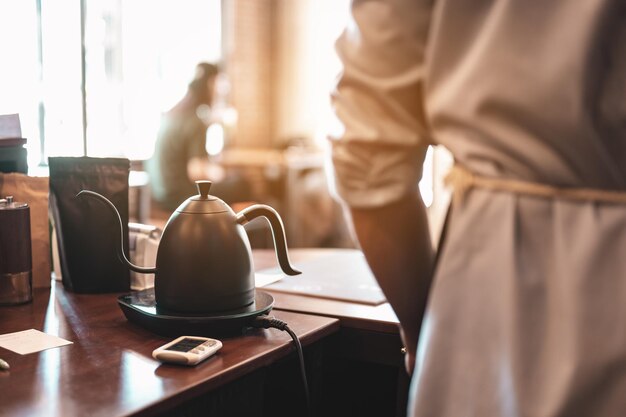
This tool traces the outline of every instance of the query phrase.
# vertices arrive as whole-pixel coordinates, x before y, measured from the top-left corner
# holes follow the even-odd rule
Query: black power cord
[[[296,350],[299,357],[300,367],[303,383],[306,401],[307,409],[309,417],[313,416],[312,406],[309,392],[302,346],[300,341],[296,334],[288,327],[287,323],[272,316],[262,315],[254,318],[251,324],[251,327],[258,328],[266,328],[264,329],[273,328],[287,332],[293,340],[296,347]]]

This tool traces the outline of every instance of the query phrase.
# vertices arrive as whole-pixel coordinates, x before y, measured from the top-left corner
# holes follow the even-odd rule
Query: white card
[[[34,329],[31,329],[22,331],[0,335],[0,347],[7,349],[22,355],[37,352],[56,347],[72,344],[73,342],[51,335],[42,332]]]

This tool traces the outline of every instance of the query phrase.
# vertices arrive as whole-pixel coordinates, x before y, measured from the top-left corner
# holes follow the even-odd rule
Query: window
[[[44,94],[41,78],[39,39],[37,12],[37,2],[33,0],[0,0],[0,54],[2,61],[0,68],[0,114],[19,113],[22,126],[22,135],[28,139],[29,164],[39,163],[40,147],[39,141],[41,128],[40,109],[41,100]]]
[[[47,156],[117,156],[143,160],[151,155],[161,112],[173,105],[184,93],[196,65],[200,61],[218,62],[221,58],[221,0],[96,0],[44,2],[40,0],[0,0],[0,49],[4,62],[0,69],[0,113],[19,113],[24,137],[28,137],[29,166],[45,163]]]

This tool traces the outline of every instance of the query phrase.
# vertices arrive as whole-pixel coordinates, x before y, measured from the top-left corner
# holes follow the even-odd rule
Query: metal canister
[[[12,305],[26,303],[32,301],[32,253],[31,242],[30,209],[27,203],[14,202],[12,195],[5,198],[0,198],[0,305]]]

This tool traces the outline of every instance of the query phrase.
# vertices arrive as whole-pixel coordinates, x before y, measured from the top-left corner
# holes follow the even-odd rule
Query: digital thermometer
[[[222,342],[216,339],[194,336],[182,336],[154,350],[152,354],[153,358],[162,362],[172,363],[184,365],[195,365],[208,358],[218,351],[222,346]]]

